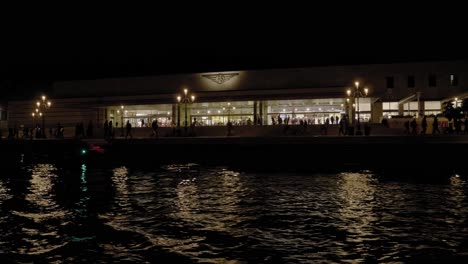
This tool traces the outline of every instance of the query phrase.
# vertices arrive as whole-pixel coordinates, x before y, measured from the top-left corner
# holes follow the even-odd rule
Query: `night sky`
[[[116,27],[101,28],[95,25],[45,33],[28,27],[28,31],[14,30],[3,32],[3,45],[0,51],[0,85],[4,98],[24,98],[47,90],[52,82],[62,80],[90,79],[194,72],[257,69],[369,63],[385,63],[415,61],[468,59],[463,40],[451,36],[460,36],[460,31],[444,25],[432,25],[423,21],[417,25],[387,25],[375,28],[345,23],[309,26],[308,24],[266,24],[256,25],[222,24],[187,28],[169,27],[162,31],[157,28],[150,29],[126,30]]]

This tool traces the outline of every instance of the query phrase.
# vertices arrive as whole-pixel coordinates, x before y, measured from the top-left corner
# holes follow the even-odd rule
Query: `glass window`
[[[121,106],[115,106],[109,107],[110,113],[109,117],[113,121],[114,127],[118,122],[118,127],[126,126],[125,125],[128,120],[133,128],[142,127],[150,127],[153,120],[158,120],[158,125],[162,127],[168,126],[172,125],[172,104],[160,104],[158,105],[125,105],[123,109]]]
[[[322,99],[308,99],[286,100],[271,100],[266,102],[268,106],[267,110],[268,124],[278,124],[279,116],[283,122],[285,118],[290,118],[290,124],[299,124],[301,120],[305,121],[309,124],[323,124],[328,117],[331,123],[331,117],[333,117],[334,122],[342,116],[345,112],[345,99],[341,98],[326,98]],[[365,101],[360,101],[360,105]],[[367,98],[360,98],[363,100]]]
[[[458,76],[457,76],[453,74],[451,74],[450,77],[450,82],[451,86],[458,86]]]
[[[425,100],[424,105],[425,110],[440,110],[441,108],[441,102],[439,101],[426,101]]]
[[[200,126],[204,125],[208,126],[215,125],[227,125],[229,120],[234,125],[246,125],[253,124],[254,118],[254,114],[253,101],[230,101],[228,102],[218,102],[198,103],[194,103],[190,109],[190,113],[191,117],[197,119],[197,125]]]
[[[360,98],[359,101],[359,111],[363,112],[364,111],[371,111],[370,98]]]
[[[398,102],[383,102],[382,104],[384,112],[385,111],[394,110],[398,110]]]

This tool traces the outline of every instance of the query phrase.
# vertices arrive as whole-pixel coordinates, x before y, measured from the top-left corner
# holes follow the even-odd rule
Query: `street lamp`
[[[357,80],[355,83],[355,86],[353,90],[349,89],[346,92],[348,96],[353,98],[353,102],[356,101],[357,119],[357,130],[356,134],[358,135],[362,135],[362,134],[360,126],[360,118],[359,99],[361,97],[365,97],[367,96],[369,91],[368,88],[364,87],[363,90],[360,90],[359,83]],[[353,123],[355,119],[353,115]]]
[[[187,104],[190,104],[194,102],[195,100],[195,95],[188,96],[188,89],[184,89],[183,97],[179,95],[177,96],[178,108],[178,114],[177,127],[180,128],[180,105],[182,102],[185,106],[185,131],[187,131],[188,122],[187,117],[188,117],[187,110]]]
[[[44,96],[41,96],[41,100],[38,100],[36,103],[36,107],[35,112],[32,113],[33,118],[37,116],[38,117],[42,117],[42,126],[41,133],[42,133],[41,137],[45,138],[46,137],[45,128],[45,113],[51,106],[51,102],[46,100],[46,96],[42,95]]]
[[[38,119],[42,117],[42,112],[39,112],[39,109],[36,109],[36,112],[32,112],[33,123],[32,127],[33,129],[32,131],[36,131],[36,124],[39,122],[35,121],[37,117],[37,119]],[[35,135],[31,134],[32,137],[35,137],[33,136]],[[32,133],[34,132],[30,132]],[[39,136],[40,138],[40,135]]]
[[[120,114],[121,118],[121,135],[119,136],[123,137],[124,135],[123,121],[124,115],[123,117],[124,113],[124,105],[121,105],[121,109],[116,111],[118,112],[116,113]]]

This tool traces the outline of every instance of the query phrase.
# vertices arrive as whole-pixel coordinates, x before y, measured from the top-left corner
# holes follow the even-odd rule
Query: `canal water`
[[[400,262],[468,262],[468,180],[466,175],[406,175],[404,171],[397,175],[387,175],[370,171],[345,171],[321,173],[267,172],[244,171],[222,166],[207,167],[194,164],[174,164],[149,168],[121,166],[95,169],[85,164],[63,167],[53,164],[23,164],[15,168],[2,171],[0,178],[0,258],[2,262],[106,263],[126,261],[144,263],[261,263]]]

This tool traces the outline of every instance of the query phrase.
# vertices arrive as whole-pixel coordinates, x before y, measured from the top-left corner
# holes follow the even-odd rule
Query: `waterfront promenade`
[[[468,149],[468,135],[390,136],[376,136],[318,136],[232,137],[221,136],[217,137],[182,137],[134,138],[130,139],[116,138],[112,140],[96,139],[85,139],[81,140],[67,139],[2,140],[0,152],[4,160],[17,160],[20,155],[27,157],[37,155],[49,160],[70,160],[79,161],[83,160],[90,163],[125,162],[140,163],[146,166],[157,163],[165,163],[190,162],[216,164],[233,164],[237,166],[258,167],[269,169],[318,169],[348,166],[352,167],[361,166],[368,168],[423,168],[427,170],[448,169],[463,169],[468,168],[466,161],[466,153]],[[85,153],[80,152],[85,149]]]

